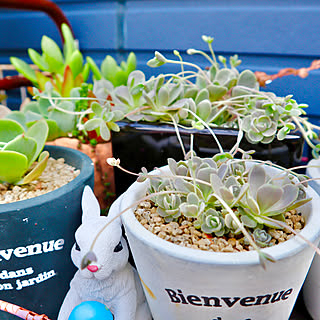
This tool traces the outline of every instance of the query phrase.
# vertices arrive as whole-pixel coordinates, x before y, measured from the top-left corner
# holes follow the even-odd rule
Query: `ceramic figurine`
[[[100,209],[99,204],[90,187],[86,186],[83,193],[82,200],[82,224],[75,233],[76,242],[73,247],[71,253],[72,260],[78,270],[70,283],[70,288],[65,298],[59,313],[58,320],[67,320],[72,310],[83,301],[97,301],[103,303],[106,307],[110,309],[116,320],[151,320],[151,315],[147,304],[145,298],[137,272],[128,262],[129,251],[126,241],[122,236],[121,220],[118,218],[111,223],[102,233],[98,238],[93,248],[97,258],[97,262],[92,263],[86,268],[82,270],[80,268],[82,258],[89,251],[94,239],[97,234],[111,217],[100,216]]]
[[[7,312],[21,318],[21,319],[28,320],[51,320],[45,315],[39,315],[33,312],[13,304],[0,300],[0,310]]]

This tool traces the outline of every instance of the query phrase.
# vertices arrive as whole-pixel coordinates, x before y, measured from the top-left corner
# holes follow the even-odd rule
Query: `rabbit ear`
[[[82,197],[82,212],[83,210],[82,218],[82,223],[90,219],[99,217],[100,215],[100,207],[99,203],[92,190],[89,186],[85,186]]]

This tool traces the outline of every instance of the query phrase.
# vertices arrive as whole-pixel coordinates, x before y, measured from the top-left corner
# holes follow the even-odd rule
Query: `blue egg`
[[[95,301],[85,301],[80,304],[74,308],[69,317],[68,320],[113,320],[114,318],[110,310],[103,304],[99,302]]]

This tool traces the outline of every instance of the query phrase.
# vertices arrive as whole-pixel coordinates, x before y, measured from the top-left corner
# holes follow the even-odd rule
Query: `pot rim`
[[[171,133],[176,135],[176,131],[174,125],[163,122],[157,121],[159,122],[135,121],[137,122],[131,121],[119,121],[117,123],[122,130],[128,128],[136,130],[137,132],[142,131],[160,132]],[[216,134],[232,136],[238,136],[239,132],[237,128],[218,126],[210,128]],[[185,134],[189,136],[191,133],[205,135],[213,137],[207,128],[202,129],[184,128],[179,127],[179,134]],[[303,140],[302,134],[298,131],[293,131],[285,137],[285,140]]]
[[[51,157],[55,158],[55,154],[58,150],[68,154],[70,158],[75,158],[80,159],[81,166],[75,168],[80,170],[80,174],[74,179],[68,183],[59,188],[49,192],[45,194],[40,195],[36,197],[28,199],[0,205],[0,214],[29,208],[40,205],[46,202],[52,201],[60,197],[64,194],[71,192],[75,189],[83,182],[80,181],[87,180],[93,173],[94,165],[91,159],[85,154],[78,150],[72,149],[67,147],[46,145],[44,149],[49,151]]]
[[[133,234],[135,238],[155,250],[182,260],[205,264],[211,264],[231,266],[238,265],[255,265],[260,264],[258,255],[255,251],[241,252],[237,253],[211,252],[179,246],[160,238],[143,227],[134,215],[134,210],[130,209],[122,214],[122,221],[127,232]],[[310,215],[305,226],[300,233],[303,236],[308,240],[317,245],[320,235],[319,214],[317,210],[320,206],[320,196],[309,186],[306,194],[314,199],[300,208],[306,210],[310,210]],[[277,261],[285,259],[298,253],[308,246],[307,242],[296,236],[280,244],[260,250],[270,255]],[[140,183],[135,181],[131,186],[114,204],[116,208],[115,213],[125,209],[127,206],[136,201],[136,197],[142,197],[145,192],[148,181]]]

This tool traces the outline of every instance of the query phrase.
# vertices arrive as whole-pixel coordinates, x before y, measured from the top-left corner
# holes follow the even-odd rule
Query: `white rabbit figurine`
[[[115,320],[151,320],[151,315],[136,271],[128,262],[129,251],[126,241],[122,236],[121,221],[119,217],[107,227],[98,238],[94,246],[93,250],[97,257],[97,262],[92,263],[82,271],[80,268],[81,261],[83,257],[89,250],[94,239],[97,234],[111,217],[100,216],[100,209],[99,204],[90,187],[86,186],[83,193],[82,200],[82,224],[77,230],[75,234],[76,242],[71,251],[71,257],[74,264],[79,269],[70,283],[70,288],[64,300],[59,313],[58,320],[67,320],[72,310],[83,301],[97,301],[106,305],[112,312]]]

